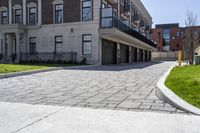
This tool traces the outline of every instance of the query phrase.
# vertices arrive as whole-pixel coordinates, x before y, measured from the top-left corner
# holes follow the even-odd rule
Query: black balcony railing
[[[124,3],[124,12],[130,12],[130,9],[131,7],[129,3]]]
[[[116,28],[125,33],[145,43],[155,48],[156,48],[156,44],[154,43],[143,35],[138,32],[127,24],[127,21],[122,21],[118,19],[118,18],[113,15],[113,9],[111,8],[104,8],[102,9],[101,10],[101,24],[100,24],[102,29],[112,28]]]
[[[45,53],[37,53],[33,54],[27,53],[21,53],[21,54],[20,58],[21,57],[20,61],[25,62],[33,61],[34,62],[50,61],[57,62],[76,62],[77,60],[77,53],[75,52],[62,52],[58,53],[52,52],[47,52]]]

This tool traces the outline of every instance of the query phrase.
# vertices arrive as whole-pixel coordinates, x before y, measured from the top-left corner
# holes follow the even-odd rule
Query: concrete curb
[[[165,82],[170,73],[173,68],[174,67],[171,67],[158,82],[157,85],[156,94],[161,100],[170,104],[180,109],[193,114],[200,115],[200,109],[199,109],[188,103],[176,95],[175,93],[165,86]]]
[[[81,66],[76,66],[62,67],[54,67],[42,69],[36,70],[27,71],[17,72],[2,74],[0,74],[0,79],[8,78],[22,76],[27,75],[40,73],[52,71],[61,70],[68,69],[77,68],[81,68],[91,66],[95,66],[93,65],[83,65]]]

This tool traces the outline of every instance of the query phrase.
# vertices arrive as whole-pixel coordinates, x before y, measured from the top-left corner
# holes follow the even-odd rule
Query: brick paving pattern
[[[167,71],[170,66],[175,64],[172,62],[164,62],[160,63],[147,63],[123,65],[99,66],[93,66],[81,68],[68,69],[49,72],[42,73],[23,76],[4,79],[0,79],[0,101],[9,102],[26,103],[31,104],[54,105],[65,106],[82,107],[100,109],[122,110],[133,111],[146,111],[153,112],[176,113],[185,113],[158,99],[155,93],[156,84],[159,78]]]

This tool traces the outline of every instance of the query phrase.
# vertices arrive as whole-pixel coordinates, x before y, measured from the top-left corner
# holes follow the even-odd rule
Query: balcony
[[[124,2],[124,11],[125,15],[128,15],[129,17],[130,13],[130,9],[131,9],[130,3],[126,2],[125,4]]]
[[[119,2],[116,0],[106,0],[112,4],[117,4]]]
[[[129,35],[134,41],[136,39],[140,41],[138,42],[142,42],[145,45],[152,46],[150,47],[156,48],[156,44],[154,43],[150,40],[138,32],[134,29],[132,28],[124,22],[120,20],[116,17],[115,17],[113,13],[113,9],[111,8],[103,8],[105,9],[101,9],[101,20],[100,27],[101,25],[101,30],[103,29],[107,30],[108,29],[116,29],[121,32],[127,34],[125,35]]]

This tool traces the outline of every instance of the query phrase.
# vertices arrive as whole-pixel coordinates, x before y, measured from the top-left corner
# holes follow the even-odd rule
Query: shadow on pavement
[[[108,65],[96,66],[90,66],[78,68],[64,68],[67,70],[82,70],[97,71],[123,71],[133,69],[141,69],[152,66],[158,64],[163,63],[160,61],[156,62],[144,62],[142,63],[128,64],[112,65]]]

